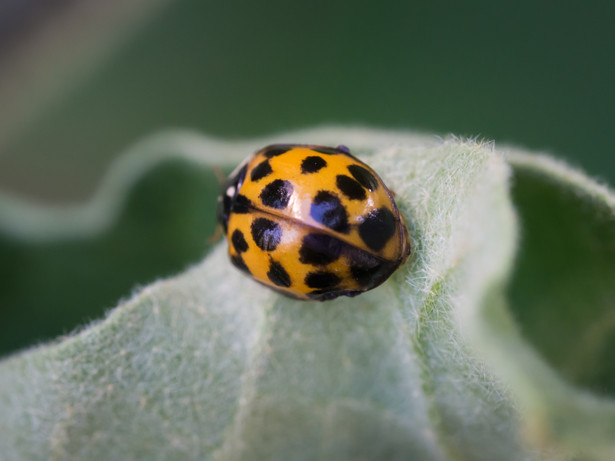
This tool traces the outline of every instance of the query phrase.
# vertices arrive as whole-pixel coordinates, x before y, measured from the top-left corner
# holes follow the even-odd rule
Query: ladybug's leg
[[[207,239],[207,243],[210,244],[214,244],[221,240],[223,236],[223,226],[220,224],[218,224],[213,235]]]
[[[224,185],[226,183],[227,179],[227,178],[220,167],[216,166],[212,166],[212,170],[216,177],[218,181],[220,186]]]

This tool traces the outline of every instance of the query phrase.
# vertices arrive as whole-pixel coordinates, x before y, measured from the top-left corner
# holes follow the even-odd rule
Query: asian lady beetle
[[[283,294],[299,299],[325,301],[342,295],[353,296],[381,285],[410,255],[410,242],[405,222],[398,210],[391,193],[377,174],[368,166],[353,156],[345,146],[332,147],[292,144],[269,145],[252,155],[231,174],[219,198],[218,218],[229,241],[229,256],[235,266],[258,281]]]

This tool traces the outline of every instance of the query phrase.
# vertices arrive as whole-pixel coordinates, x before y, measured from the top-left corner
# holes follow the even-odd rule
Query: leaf
[[[0,339],[0,353],[29,345],[33,338],[48,339],[66,332],[65,328],[100,316],[136,285],[146,285],[158,277],[171,275],[198,261],[209,247],[208,238],[215,233],[215,218],[210,211],[215,205],[219,186],[209,164],[188,161],[189,147],[183,147],[184,157],[176,152],[191,140],[184,135],[181,142],[174,136],[163,143],[158,137],[135,146],[114,166],[95,197],[87,204],[48,209],[8,197],[0,198],[0,260],[8,263],[5,270],[0,270],[4,283],[0,285],[0,323],[5,327]]]
[[[522,244],[509,291],[509,303],[512,316],[517,322],[521,335],[512,335],[512,328],[506,331],[491,327],[491,335],[502,333],[489,345],[501,358],[494,361],[500,373],[512,387],[527,415],[526,432],[537,443],[565,448],[574,453],[584,453],[587,459],[612,459],[615,455],[615,366],[611,356],[615,341],[614,305],[615,289],[615,196],[611,190],[592,181],[584,175],[548,157],[530,155],[514,150],[508,153],[509,160],[515,171],[513,197],[522,222]],[[505,306],[501,305],[486,317],[502,314]],[[501,359],[511,355],[518,359],[504,364]]]
[[[232,167],[247,153],[267,143],[287,141],[347,145],[376,169],[395,192],[397,202],[408,223],[414,251],[409,261],[382,287],[355,298],[322,303],[291,301],[247,280],[227,262],[225,244],[217,245],[203,262],[174,277],[151,284],[114,309],[108,316],[60,342],[31,349],[0,361],[0,453],[8,459],[210,459],[215,461],[250,459],[409,459],[432,460],[612,459],[615,415],[612,399],[612,364],[603,355],[608,343],[609,300],[612,296],[613,193],[549,159],[512,152],[506,157],[514,168],[513,195],[521,221],[519,225],[509,190],[510,166],[491,144],[364,129],[331,128],[285,134],[272,139],[227,143],[187,135],[163,136],[146,143],[115,169],[97,200],[67,214],[0,206],[0,222],[8,235],[33,243],[45,233],[34,229],[51,228],[57,238],[89,240],[111,228],[122,202],[135,199],[133,187],[170,158],[191,168]],[[557,258],[562,245],[551,237],[556,216],[568,221],[554,228],[572,250],[566,269]],[[214,196],[202,195],[204,205]],[[188,188],[185,199],[195,201]]]

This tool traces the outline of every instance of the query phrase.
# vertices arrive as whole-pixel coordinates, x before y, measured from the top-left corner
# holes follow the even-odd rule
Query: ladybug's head
[[[247,167],[247,163],[243,163],[236,170],[232,172],[222,189],[221,194],[218,198],[217,209],[217,220],[224,227],[224,231],[227,231],[229,217],[237,198],[240,189],[243,184],[246,175]]]

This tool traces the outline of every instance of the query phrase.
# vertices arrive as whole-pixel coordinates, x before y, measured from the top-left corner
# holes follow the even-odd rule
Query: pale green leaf
[[[197,169],[215,165],[228,170],[256,147],[279,141],[345,145],[376,169],[396,194],[397,203],[408,222],[414,251],[409,260],[386,284],[361,296],[324,303],[290,301],[247,279],[228,263],[223,242],[200,263],[178,275],[151,284],[118,306],[106,317],[70,337],[11,356],[0,363],[0,459],[49,459],[372,460],[437,460],[612,459],[615,430],[615,412],[608,385],[613,367],[603,355],[614,288],[608,282],[613,270],[613,195],[609,190],[548,159],[511,152],[506,159],[492,144],[364,129],[332,128],[291,133],[247,142],[222,142],[187,134],[164,135],[143,143],[116,165],[97,198],[82,208],[48,211],[7,200],[0,203],[0,228],[6,235],[32,242],[53,238],[87,239],[112,225],[123,202],[130,199],[134,184],[170,158]],[[573,217],[586,210],[587,232],[576,249],[591,262],[602,256],[605,281],[561,279],[557,270],[547,279],[531,271],[535,263],[552,261],[557,248],[540,243],[540,236],[549,235],[549,222],[524,221],[544,207],[554,209],[553,198],[539,188],[546,184],[577,200],[562,209]],[[559,302],[578,314],[575,341],[582,346],[578,357],[570,357],[574,343],[557,328],[571,328],[557,319]],[[560,226],[550,229],[576,242],[575,230]],[[538,178],[534,189],[522,180],[533,175]],[[601,397],[591,385],[608,383]],[[542,308],[542,318],[526,314]],[[514,167],[512,202],[509,190]]]

